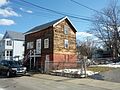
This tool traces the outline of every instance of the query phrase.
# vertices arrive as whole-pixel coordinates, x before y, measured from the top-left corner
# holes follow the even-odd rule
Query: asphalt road
[[[0,78],[0,90],[113,90],[111,89],[107,89],[103,87],[104,88],[100,87],[91,86],[84,84],[77,84],[73,82],[77,82],[73,80],[74,81],[69,82],[69,80],[68,78],[66,83],[63,79],[63,81],[56,81],[43,79],[39,79],[34,77],[30,77],[24,76],[23,77],[9,78]],[[115,90],[117,90],[116,88]]]
[[[114,82],[120,83],[120,68],[112,70],[99,74],[103,77],[103,80]]]
[[[101,80],[107,81],[120,83],[120,68],[116,69],[115,69],[108,71],[104,72],[91,76],[91,78]]]

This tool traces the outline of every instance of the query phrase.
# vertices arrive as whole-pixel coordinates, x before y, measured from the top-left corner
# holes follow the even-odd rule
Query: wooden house
[[[39,26],[35,27],[27,32],[25,34],[25,59],[24,61],[26,66],[27,64],[30,68],[41,68],[46,71],[46,69],[48,69],[50,64],[46,63],[47,62],[57,63],[62,62],[75,62],[77,60],[76,51],[76,32],[77,32],[75,28],[71,22],[68,18],[69,17],[65,17],[58,19],[47,23]]]

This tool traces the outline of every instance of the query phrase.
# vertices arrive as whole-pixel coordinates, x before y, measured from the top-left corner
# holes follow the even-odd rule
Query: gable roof
[[[74,29],[75,31],[76,32],[77,32],[76,28],[74,26],[68,18],[67,16],[62,18],[61,18],[47,23],[37,26],[26,32],[25,35],[28,34],[36,32],[47,28],[51,26],[55,26],[56,25],[62,21],[66,19],[67,21],[68,19],[68,21]]]
[[[24,34],[20,32],[10,31],[6,31],[5,36],[4,34],[3,39],[8,38],[10,38],[14,40],[23,40],[21,41],[25,40]]]

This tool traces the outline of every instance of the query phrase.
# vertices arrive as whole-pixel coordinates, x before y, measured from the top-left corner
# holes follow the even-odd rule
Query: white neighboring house
[[[24,56],[24,41],[25,39],[23,33],[12,31],[6,31],[6,32],[3,37],[1,41],[0,42],[0,60],[14,60],[18,61],[19,60],[23,60]]]

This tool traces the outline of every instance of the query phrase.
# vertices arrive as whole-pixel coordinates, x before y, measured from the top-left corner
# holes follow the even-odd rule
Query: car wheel
[[[10,71],[7,71],[6,76],[9,77],[10,77]]]

